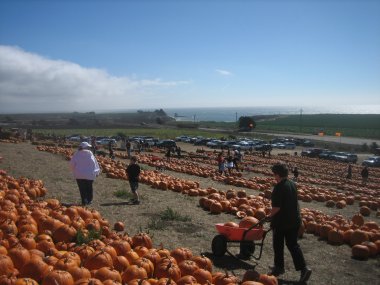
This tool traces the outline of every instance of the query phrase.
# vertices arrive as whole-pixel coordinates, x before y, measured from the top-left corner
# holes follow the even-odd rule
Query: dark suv
[[[162,140],[158,142],[157,141],[156,146],[163,148],[174,147],[176,147],[177,146],[175,141],[173,140]]]
[[[311,148],[309,149],[304,150],[301,152],[301,156],[312,157],[318,157],[319,154],[323,151],[324,151],[324,149],[316,148]]]

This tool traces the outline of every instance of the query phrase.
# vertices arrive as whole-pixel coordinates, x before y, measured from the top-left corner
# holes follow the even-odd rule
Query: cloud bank
[[[187,81],[165,81],[158,78],[154,79],[138,79],[126,77],[115,77],[103,70],[83,67],[75,63],[66,61],[49,59],[39,55],[27,52],[17,47],[0,45],[0,113],[21,112],[89,111],[96,110],[139,108],[148,104],[150,99],[154,100],[155,95],[168,89],[188,83]],[[155,106],[155,102],[151,102],[151,106]]]

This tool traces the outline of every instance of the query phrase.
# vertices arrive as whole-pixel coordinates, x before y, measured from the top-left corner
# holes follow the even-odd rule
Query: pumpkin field
[[[160,285],[211,284],[220,285],[299,284],[299,272],[295,271],[290,254],[285,247],[285,273],[277,278],[266,275],[274,261],[271,243],[271,232],[265,237],[261,259],[242,260],[230,255],[214,256],[210,246],[217,232],[214,224],[223,223],[236,227],[247,221],[260,220],[270,211],[270,197],[275,182],[270,169],[278,160],[299,168],[300,174],[297,185],[303,223],[299,243],[304,253],[306,261],[313,272],[307,284],[380,284],[380,169],[371,168],[368,182],[363,186],[360,174],[362,166],[353,164],[352,179],[345,179],[347,164],[291,155],[285,151],[272,152],[271,157],[262,157],[260,153],[245,154],[242,163],[243,171],[221,176],[217,171],[217,152],[180,143],[183,153],[182,158],[172,157],[168,162],[164,156],[165,150],[155,148],[137,154],[142,171],[139,188],[141,205],[129,204],[130,190],[124,169],[129,162],[125,151],[115,150],[115,160],[97,155],[103,173],[94,181],[94,202],[88,207],[81,207],[78,186],[69,169],[68,161],[77,147],[70,145],[56,145],[51,142],[38,142],[0,141],[0,284],[103,284]],[[239,246],[229,244],[228,249],[234,254],[239,252]],[[257,246],[254,256],[260,250]]]

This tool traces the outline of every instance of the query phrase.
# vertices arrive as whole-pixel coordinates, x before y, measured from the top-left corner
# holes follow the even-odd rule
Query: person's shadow
[[[120,206],[129,205],[133,206],[137,205],[132,203],[132,202],[125,201],[127,202],[119,202],[103,203],[99,205],[102,206]]]

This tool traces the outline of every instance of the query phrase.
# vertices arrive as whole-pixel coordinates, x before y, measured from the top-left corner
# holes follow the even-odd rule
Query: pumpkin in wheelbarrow
[[[242,228],[249,228],[259,223],[259,220],[254,217],[250,216],[247,216],[243,218],[239,223],[239,227]]]

